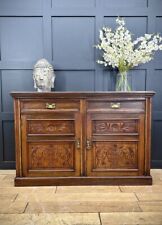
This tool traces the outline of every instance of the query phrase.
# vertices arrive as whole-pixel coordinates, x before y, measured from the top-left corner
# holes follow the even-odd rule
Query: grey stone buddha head
[[[34,66],[33,73],[34,84],[34,88],[36,88],[38,92],[46,92],[51,91],[51,88],[54,88],[55,75],[54,72],[52,65],[45,59],[43,58],[39,60],[38,60]]]

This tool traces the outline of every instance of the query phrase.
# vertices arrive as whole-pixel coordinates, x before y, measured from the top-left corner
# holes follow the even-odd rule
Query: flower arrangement
[[[129,30],[125,27],[125,22],[123,18],[116,18],[117,27],[114,33],[111,28],[107,27],[103,27],[100,31],[99,40],[100,38],[100,43],[95,47],[103,51],[103,59],[96,62],[102,64],[106,67],[106,66],[110,66],[118,69],[120,75],[120,79],[118,79],[116,86],[116,90],[121,91],[130,91],[130,88],[128,84],[127,77],[127,72],[134,67],[144,63],[148,62],[153,59],[154,53],[159,50],[162,50],[162,37],[158,34],[146,34],[142,37],[140,37],[133,41],[132,39],[132,35]]]

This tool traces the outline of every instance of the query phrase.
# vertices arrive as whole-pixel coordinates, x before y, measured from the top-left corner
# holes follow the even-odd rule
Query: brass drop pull
[[[80,139],[77,139],[76,142],[76,148],[79,149],[80,149]]]
[[[50,105],[50,103],[46,103],[46,108],[49,109],[55,109],[56,108],[56,104],[55,103],[51,103]]]
[[[120,107],[120,103],[110,103],[111,108],[114,109],[119,109]]]
[[[89,141],[87,138],[86,147],[88,150],[91,149],[92,145],[90,139]]]

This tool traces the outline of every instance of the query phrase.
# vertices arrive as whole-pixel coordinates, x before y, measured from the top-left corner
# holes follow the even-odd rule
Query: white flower
[[[125,70],[125,71],[135,66],[138,66],[139,64],[148,62],[152,59],[155,52],[159,50],[162,50],[162,38],[159,34],[155,35],[151,34],[145,34],[144,37],[140,37],[138,38],[134,41],[132,41],[132,36],[130,32],[130,31],[125,28],[125,23],[123,18],[117,18],[115,22],[119,25],[118,26],[114,32],[108,27],[103,27],[101,31],[100,29],[100,34],[99,36],[100,40],[100,44],[99,44],[95,47],[103,51],[103,58],[102,60],[98,60],[97,63],[102,64],[105,66],[109,65],[120,70]]]
[[[123,18],[117,18],[116,21],[116,23],[122,26],[126,25],[125,24],[125,22]]]

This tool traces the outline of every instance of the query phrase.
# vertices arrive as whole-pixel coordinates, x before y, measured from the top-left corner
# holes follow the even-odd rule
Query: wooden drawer
[[[29,135],[52,135],[56,136],[71,135],[75,135],[75,121],[73,120],[67,120],[49,119],[28,119],[27,121],[28,127],[27,125],[27,130]]]
[[[121,134],[127,134],[138,133],[138,127],[139,123],[138,119],[126,119],[120,120],[122,119],[114,120],[110,120],[106,119],[108,120],[93,120],[92,123],[92,131],[94,135],[104,135]]]
[[[80,108],[80,104],[79,100],[77,101],[68,100],[64,99],[41,99],[33,100],[29,99],[31,100],[23,100],[21,103],[21,110],[22,112],[29,111],[33,111],[40,112],[44,111],[46,112],[53,111],[51,112],[57,111],[55,112],[62,111],[78,111]]]
[[[87,109],[88,107],[88,111],[96,111],[103,112],[107,111],[114,112],[124,112],[128,113],[129,110],[129,113],[134,112],[144,112],[145,110],[145,101],[110,101],[112,102],[108,101],[104,100],[106,101],[89,101],[88,104]]]
[[[108,136],[114,136],[114,138],[119,136],[122,135],[126,136],[131,135],[137,135],[139,134],[140,124],[141,119],[143,120],[145,117],[145,115],[137,113],[130,113],[132,114],[126,113],[121,114],[119,113],[110,113],[104,112],[106,113],[93,112],[95,113],[88,113],[87,118],[87,122],[88,124],[91,120],[90,128],[91,126],[91,131],[93,135],[108,138]]]

